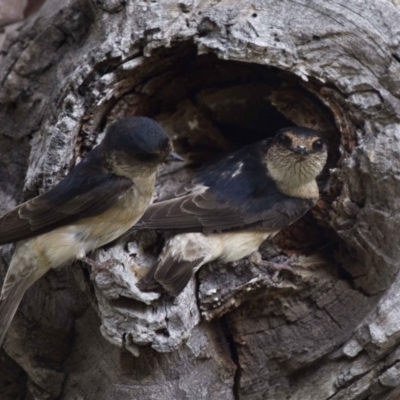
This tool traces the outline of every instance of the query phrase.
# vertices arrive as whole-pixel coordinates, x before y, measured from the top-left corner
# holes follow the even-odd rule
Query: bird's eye
[[[314,150],[321,150],[323,148],[324,144],[325,143],[321,140],[317,140],[313,142],[312,146]]]
[[[287,136],[283,134],[280,134],[278,137],[278,142],[283,145],[286,146],[290,146],[292,144],[292,140]]]

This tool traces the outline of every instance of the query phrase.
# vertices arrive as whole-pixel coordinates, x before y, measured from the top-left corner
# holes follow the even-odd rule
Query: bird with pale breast
[[[102,142],[96,147],[71,171],[67,177],[47,192],[20,205],[0,218],[0,245],[17,242],[4,282],[0,297],[0,346],[23,296],[26,290],[50,269],[66,264],[76,259],[85,259],[87,253],[114,240],[123,234],[137,222],[149,204],[153,194],[157,167],[162,163],[169,160],[183,160],[173,150],[171,140],[158,123],[147,117],[126,117],[110,125]]]
[[[166,241],[158,260],[137,284],[141,291],[165,291],[176,297],[185,287],[195,272],[206,263],[217,260],[223,263],[233,262],[250,255],[253,262],[262,263],[258,248],[264,240],[271,239],[283,228],[291,224],[300,218],[316,204],[319,194],[316,178],[324,168],[327,158],[327,148],[323,137],[316,131],[301,127],[291,127],[280,130],[274,137],[247,146],[201,170],[193,179],[178,190],[174,198],[150,205],[134,229],[153,229],[178,233]]]

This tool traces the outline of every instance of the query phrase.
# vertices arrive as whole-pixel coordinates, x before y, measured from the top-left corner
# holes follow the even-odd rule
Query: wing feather
[[[266,140],[243,148],[200,171],[193,180],[184,184],[177,192],[175,198],[150,205],[134,229],[146,229],[166,230],[176,232],[201,232],[210,233],[250,227],[265,229],[280,229],[292,223],[298,219],[314,206],[316,199],[305,199],[290,197],[280,192],[275,183],[269,176],[260,153],[260,147],[270,145],[270,141]]]
[[[56,228],[73,222],[81,218],[93,216],[103,213],[116,203],[120,195],[133,186],[133,180],[110,173],[94,162],[87,162],[90,155],[71,172],[64,180],[44,194],[27,201],[0,218],[0,245],[21,240],[44,233]]]
[[[224,231],[249,227],[267,229],[282,228],[294,222],[314,206],[314,200],[295,198],[278,193],[272,192],[264,198],[265,206],[255,205],[254,199],[250,198],[241,206],[227,199],[223,201],[218,201],[216,196],[212,193],[210,188],[207,192],[200,194],[196,193],[153,204],[145,212],[141,219],[133,229],[139,229],[143,228],[179,232],[203,232],[207,233]]]
[[[21,301],[23,296],[28,288],[33,283],[32,276],[27,276],[15,283],[7,289],[6,295],[0,297],[0,348],[15,314]]]

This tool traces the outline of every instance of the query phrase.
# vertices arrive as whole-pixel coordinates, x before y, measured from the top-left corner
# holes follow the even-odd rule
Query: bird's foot
[[[110,259],[102,262],[96,261],[86,256],[79,258],[79,260],[87,264],[91,267],[91,272],[94,273],[98,273],[102,271],[108,271],[115,265],[120,263],[118,260],[114,259]]]
[[[294,275],[298,275],[298,271],[292,267],[289,263],[286,262],[282,263],[277,263],[265,260],[262,259],[261,254],[257,251],[255,252],[254,252],[249,256],[249,260],[251,264],[258,266],[267,267],[268,269],[272,269],[274,273],[273,272],[272,281],[276,281],[281,271],[287,271]]]

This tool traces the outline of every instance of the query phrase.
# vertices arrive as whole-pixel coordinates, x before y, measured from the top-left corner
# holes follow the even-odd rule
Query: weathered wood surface
[[[96,252],[98,260],[116,259],[110,269],[92,276],[80,263],[48,274],[28,292],[0,354],[0,398],[73,399],[334,399],[382,399],[400,384],[400,279],[397,275],[400,257],[400,184],[400,10],[397,3],[385,0],[324,2],[316,0],[191,1],[47,0],[39,13],[6,38],[0,60],[0,209],[2,213],[29,196],[42,192],[61,179],[97,143],[106,125],[122,115],[143,114],[157,118],[172,136],[176,147],[189,161],[182,169],[160,171],[155,197],[164,199],[202,163],[220,154],[268,134],[293,122],[322,130],[330,144],[329,166],[321,178],[321,199],[314,212],[276,238],[275,249],[265,244],[263,253],[266,258],[294,261],[298,274],[283,273],[277,281],[268,270],[254,269],[246,260],[235,266],[207,265],[177,300],[139,292],[134,284],[159,253],[161,241],[157,233],[137,233]],[[10,245],[1,249],[0,272],[4,275],[12,251]]]

